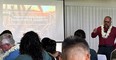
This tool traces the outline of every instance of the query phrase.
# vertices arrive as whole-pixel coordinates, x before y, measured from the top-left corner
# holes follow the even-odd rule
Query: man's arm
[[[91,34],[91,37],[94,38],[97,36],[97,28],[95,28]]]

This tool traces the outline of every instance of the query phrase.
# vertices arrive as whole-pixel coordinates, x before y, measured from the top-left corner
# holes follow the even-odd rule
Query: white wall
[[[65,5],[65,37],[75,34],[73,33],[78,29],[83,29],[86,33],[86,37],[87,37],[86,39],[89,44],[91,48],[95,49],[97,52],[98,48],[98,44],[99,40],[98,42],[98,37],[94,39],[92,38],[91,37],[91,33],[93,30],[95,28],[101,25],[102,25],[104,17],[107,16],[107,15],[112,17],[113,25],[116,26],[116,25],[115,21],[116,22],[115,18],[116,20],[116,1],[114,0],[76,0],[78,1],[74,0],[72,1],[66,0],[65,3],[66,7]]]

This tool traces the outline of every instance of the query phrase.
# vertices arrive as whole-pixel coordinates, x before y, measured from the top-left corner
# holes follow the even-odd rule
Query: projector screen
[[[28,2],[20,0],[19,1],[21,2],[10,0],[12,1],[8,0],[8,1],[6,0],[2,2],[0,7],[1,7],[2,12],[1,10],[0,29],[1,27],[0,32],[2,32],[2,31],[7,29],[11,31],[12,31],[13,35],[14,38],[16,42],[20,42],[20,40],[24,33],[26,33],[28,31],[33,31],[37,32],[41,39],[45,37],[48,37],[57,41],[62,41],[64,38],[64,30],[63,13],[63,1],[37,1],[31,0],[33,1],[26,1]],[[13,1],[12,3],[10,2]]]

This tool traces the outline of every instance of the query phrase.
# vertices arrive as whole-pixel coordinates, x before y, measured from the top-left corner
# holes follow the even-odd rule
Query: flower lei
[[[104,31],[104,26],[102,24],[101,28],[102,36],[103,38],[107,38],[109,35],[111,31],[112,27],[113,26],[110,26],[106,34]]]
[[[14,46],[3,54],[4,55],[0,57],[0,60],[3,60],[5,56],[6,57],[7,56],[12,52],[18,49],[20,47],[17,45],[15,46]]]

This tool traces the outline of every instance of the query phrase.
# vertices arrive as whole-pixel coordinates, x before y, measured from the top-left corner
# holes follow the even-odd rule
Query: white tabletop
[[[100,54],[96,55],[98,56],[98,60],[107,60],[106,55]]]

